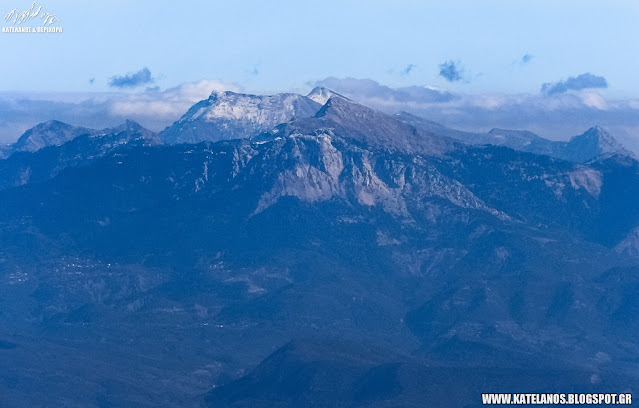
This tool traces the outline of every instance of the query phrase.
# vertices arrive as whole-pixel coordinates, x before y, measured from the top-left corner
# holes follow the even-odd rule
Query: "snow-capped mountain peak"
[[[214,141],[228,139],[250,138],[273,128],[279,124],[287,122],[294,118],[309,117],[315,114],[321,105],[309,98],[301,95],[290,93],[282,93],[274,95],[254,95],[226,91],[222,92],[213,92],[209,98],[196,104],[174,124],[166,128],[161,134],[168,143],[195,143],[203,141]]]
[[[329,89],[319,86],[313,89],[307,96],[309,98],[322,105],[326,104],[326,103],[333,95],[343,96]]]

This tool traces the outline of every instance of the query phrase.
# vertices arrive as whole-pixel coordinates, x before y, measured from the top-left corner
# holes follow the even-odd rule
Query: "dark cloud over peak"
[[[534,56],[530,54],[527,53],[522,57],[520,62],[523,64],[526,64],[530,62],[534,59]]]
[[[150,70],[146,67],[136,72],[125,75],[119,76],[113,76],[109,82],[109,86],[117,88],[135,88],[144,85],[152,83],[153,81]]]
[[[451,60],[443,63],[439,65],[439,75],[446,79],[447,81],[452,82],[460,81],[463,79],[462,74],[463,71],[460,66],[459,62],[455,62]]]
[[[407,75],[411,73],[411,71],[415,69],[417,66],[414,64],[409,64],[403,69],[402,73],[403,75]]]
[[[541,88],[541,93],[547,95],[552,95],[564,93],[573,90],[578,91],[583,89],[596,88],[607,88],[608,86],[606,79],[602,76],[594,75],[590,73],[585,73],[574,77],[570,77],[565,80],[552,83],[544,83]]]

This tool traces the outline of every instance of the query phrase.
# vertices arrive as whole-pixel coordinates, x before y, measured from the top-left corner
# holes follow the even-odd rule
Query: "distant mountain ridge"
[[[324,105],[348,100],[355,105],[362,106],[331,90],[323,87],[316,87],[306,96],[294,94],[260,95],[239,94],[232,92],[214,92],[211,97],[196,104],[179,120],[160,133],[163,139],[170,144],[257,137],[260,133],[269,131],[292,120],[296,120],[298,126],[306,119],[322,117],[322,110],[331,108],[334,112],[331,118],[325,121],[336,121],[339,108]],[[427,138],[439,140],[440,145],[436,150],[445,150],[444,144],[450,145],[452,140],[468,144],[489,144],[508,147],[517,150],[578,162],[585,162],[601,156],[617,154],[632,155],[601,127],[594,127],[585,133],[591,141],[586,143],[579,137],[575,137],[569,142],[551,141],[527,131],[494,129],[487,133],[477,133],[454,130],[437,123],[406,113],[402,112],[394,116],[398,120],[414,127]],[[371,109],[370,112],[382,113]],[[386,134],[387,140],[393,139]],[[336,102],[329,102],[333,98]]]
[[[26,151],[33,152],[45,147],[52,145],[60,145],[69,141],[82,134],[88,134],[95,131],[87,128],[74,126],[55,120],[51,120],[40,124],[26,131],[17,141],[12,147],[12,151]]]
[[[513,130],[495,128],[486,133],[465,132],[447,128],[442,125],[405,112],[396,115],[398,119],[422,129],[447,136],[466,144],[477,145],[486,144],[511,148],[515,150],[553,157],[574,162],[584,163],[597,158],[603,158],[613,155],[636,156],[625,148],[608,132],[600,126],[595,126],[589,129],[581,135],[575,136],[568,141],[552,141],[541,137],[529,131]]]
[[[37,125],[27,131],[13,144],[6,147],[5,151],[8,155],[17,152],[35,152],[49,146],[60,146],[82,135],[88,135],[92,137],[100,137],[111,134],[118,134],[124,132],[131,134],[135,132],[139,132],[141,137],[147,139],[148,143],[155,144],[160,143],[160,140],[154,132],[149,131],[134,121],[128,120],[123,124],[117,127],[101,129],[92,129],[84,127],[70,125],[56,120],[51,120]]]
[[[588,129],[584,134],[572,137],[569,141],[551,141],[528,131],[512,130],[494,128],[486,133],[459,131],[405,112],[389,115],[370,109],[326,88],[316,87],[306,96],[289,93],[270,95],[255,95],[231,92],[213,92],[209,98],[194,105],[177,121],[159,133],[159,140],[171,144],[251,138],[256,138],[279,127],[290,130],[298,126],[309,132],[305,127],[328,128],[351,123],[350,134],[359,136],[380,145],[383,139],[392,148],[418,149],[444,152],[456,143],[475,145],[489,144],[580,163],[584,163],[594,159],[614,155],[635,156],[604,129],[598,126]],[[2,147],[0,157],[6,157],[17,151],[34,151],[50,145],[60,145],[84,133],[94,133],[99,131],[69,125],[56,121],[47,121],[27,130],[13,146]],[[361,111],[345,122],[339,115],[348,117],[354,112],[346,112],[356,106]],[[366,128],[365,122],[378,122],[377,130],[372,127]],[[393,122],[390,118],[411,126],[413,130]],[[381,122],[390,127],[386,129],[379,128]],[[354,124],[353,119],[361,117],[360,123]],[[285,126],[289,121],[295,121],[295,125]]]
[[[146,129],[134,121],[128,120],[123,124],[117,127],[98,130],[72,126],[58,121],[48,121],[29,130],[13,145],[6,148],[6,160],[0,160],[0,190],[33,182],[42,181],[53,177],[65,168],[82,166],[122,146],[156,146],[163,143],[157,134]]]

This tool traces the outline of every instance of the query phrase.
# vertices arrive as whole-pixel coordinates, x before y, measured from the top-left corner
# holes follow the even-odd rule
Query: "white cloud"
[[[488,94],[484,95],[476,95],[469,97],[465,100],[465,103],[481,108],[488,110],[493,110],[498,109],[504,106],[504,104],[512,102],[505,95],[493,94]]]
[[[184,113],[194,104],[209,97],[212,92],[229,91],[237,92],[241,90],[238,86],[217,81],[211,80],[201,80],[203,81],[185,83],[173,88],[162,91],[155,89],[150,89],[142,93],[131,94],[121,99],[115,99],[111,101],[110,112],[115,116],[139,118],[164,118],[168,120],[175,120]]]
[[[581,95],[581,99],[584,105],[600,110],[608,110],[608,105],[604,98],[599,94],[595,92],[585,92]]]

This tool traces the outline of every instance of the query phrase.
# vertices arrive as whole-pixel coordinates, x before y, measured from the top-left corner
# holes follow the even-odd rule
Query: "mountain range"
[[[603,128],[595,126],[587,130],[584,134],[572,137],[569,141],[552,141],[541,137],[529,131],[523,131],[500,129],[495,128],[487,133],[476,133],[459,131],[447,128],[435,122],[429,121],[405,112],[400,112],[396,116],[399,120],[412,125],[419,129],[437,134],[444,135],[467,144],[478,145],[485,145],[504,146],[515,150],[548,156],[574,162],[584,162],[605,156],[621,155],[633,157],[633,153],[626,149]]]
[[[460,132],[406,113],[390,115],[366,107],[327,89],[317,87],[309,95],[283,94],[267,96],[219,92],[193,106],[183,117],[157,135],[130,121],[114,129],[92,130],[49,121],[26,132],[0,159],[0,406],[71,406],[354,407],[481,406],[481,392],[631,392],[638,388],[639,272],[639,161],[602,128],[594,127],[566,142],[550,141],[525,131]]]

